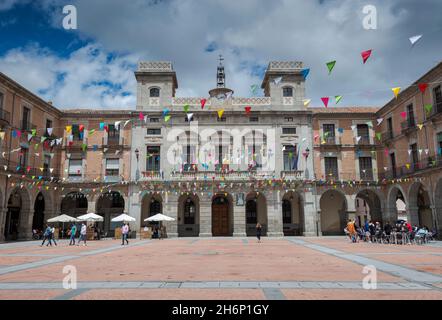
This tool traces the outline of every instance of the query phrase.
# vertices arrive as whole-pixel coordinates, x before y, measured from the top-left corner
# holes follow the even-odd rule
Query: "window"
[[[160,89],[158,88],[151,88],[150,91],[150,97],[159,97],[160,95]]]
[[[291,87],[284,87],[283,90],[283,97],[293,97],[293,88]]]
[[[338,166],[337,157],[325,157],[324,160],[325,166],[325,170],[326,178],[329,179],[335,180],[339,179],[338,170]]]
[[[161,210],[162,205],[160,201],[152,199],[150,204],[149,211],[149,216],[153,216],[154,215],[162,212],[162,208]]]
[[[19,164],[22,170],[26,169],[28,161],[28,155],[29,151],[28,148],[26,148],[22,147],[20,151],[19,158]]]
[[[221,117],[217,117],[217,122],[226,122],[226,117],[223,116],[220,118]]]
[[[49,155],[45,155],[44,157],[43,172],[45,177],[50,176],[50,168],[51,156]]]
[[[119,141],[120,136],[120,132],[118,128],[113,124],[109,124],[108,127],[108,140],[117,141]]]
[[[283,163],[284,171],[292,171],[297,170],[298,166],[298,157],[297,150],[296,146],[290,145],[286,145],[285,147],[284,145],[283,158]]]
[[[415,127],[415,118],[414,116],[413,105],[411,104],[407,106],[407,123],[409,128]]]
[[[246,203],[246,224],[256,224],[257,222],[257,205],[256,200],[252,199],[254,200],[248,200]]]
[[[442,96],[441,85],[439,85],[433,89],[434,105],[435,103],[436,108],[432,108],[436,110],[433,111],[438,113],[441,112],[442,112]]]
[[[188,144],[183,146],[183,159],[185,163],[184,164],[184,170],[187,171],[191,170],[195,167],[192,165],[196,163],[196,149],[194,145],[190,145]]]
[[[283,216],[283,224],[291,224],[292,222],[291,205],[290,201],[288,200],[283,200],[282,206]]]
[[[330,143],[333,144],[336,142],[335,135],[335,125],[333,124],[323,124],[323,136],[326,143]]]
[[[26,107],[23,107],[22,124],[22,130],[28,130],[32,129],[30,127],[30,109]]]
[[[418,162],[419,162],[418,155],[417,144],[415,143],[410,146],[411,152],[411,158],[413,165],[413,167],[417,166]]]
[[[106,159],[106,170],[105,175],[108,176],[118,176],[119,174],[119,159]]]
[[[184,210],[184,224],[195,224],[195,221],[196,207],[193,201],[189,198],[187,198],[185,203]]]
[[[68,173],[69,177],[79,177],[81,176],[82,166],[82,159],[71,159],[69,160],[69,164]]]
[[[53,128],[53,124],[52,120],[48,119],[46,121],[46,136],[50,136],[48,132],[49,127],[50,128]]]
[[[437,146],[438,150],[436,150],[436,154],[441,155],[442,155],[442,132],[439,132],[437,135],[437,144],[438,142]]]
[[[373,181],[372,161],[372,158],[370,157],[359,157],[359,168],[361,180],[366,180]]]
[[[296,134],[296,127],[285,127],[287,128],[282,128],[282,134],[285,134],[292,135]]]
[[[388,118],[387,121],[387,128],[388,138],[392,139],[394,137],[393,133],[393,129],[392,118]]]
[[[159,122],[159,118],[149,118],[149,121],[152,123],[158,123]]]
[[[161,135],[161,128],[148,128],[147,131],[147,135]]]
[[[78,124],[73,124],[72,127],[72,135],[74,140],[81,141],[83,140],[83,133],[80,131],[79,126]]]
[[[215,150],[216,152],[216,158],[218,162],[215,166],[216,171],[217,170],[226,169],[228,168],[228,164],[224,165],[224,159],[226,158],[228,151],[228,146],[224,145],[218,145]],[[223,141],[220,139],[222,139],[220,135],[219,141]]]
[[[159,172],[160,170],[160,146],[148,146],[147,149],[147,157],[146,170],[149,171]]]
[[[395,178],[397,177],[396,166],[395,153],[391,153],[390,156],[390,160],[392,171],[392,177]]]
[[[249,120],[249,122],[259,122],[259,117],[250,117]]]
[[[367,124],[358,124],[357,127],[357,135],[361,138],[359,142],[361,144],[369,144],[370,140],[369,133],[369,128]]]
[[[293,117],[286,117],[284,118],[285,122],[293,122]]]
[[[4,95],[1,91],[0,93],[0,110],[3,109],[4,103]]]

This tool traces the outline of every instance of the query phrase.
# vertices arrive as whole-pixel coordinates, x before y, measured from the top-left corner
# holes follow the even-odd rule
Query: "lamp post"
[[[140,177],[139,166],[139,156],[140,152],[138,148],[136,148],[134,152],[135,152],[135,154],[137,162],[136,177],[135,176],[136,180],[137,181],[138,181]]]

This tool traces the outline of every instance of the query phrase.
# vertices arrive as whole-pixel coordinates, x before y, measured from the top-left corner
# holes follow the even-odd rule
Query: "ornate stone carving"
[[[258,105],[263,106],[272,104],[271,103],[271,98],[269,97],[262,97],[242,98],[238,98],[234,97],[232,103],[234,105]]]
[[[302,69],[303,67],[303,63],[299,61],[273,61],[269,63],[269,65],[268,69],[271,70],[275,70],[294,69]]]
[[[158,98],[149,98],[149,105],[152,106],[160,106],[160,99]]]

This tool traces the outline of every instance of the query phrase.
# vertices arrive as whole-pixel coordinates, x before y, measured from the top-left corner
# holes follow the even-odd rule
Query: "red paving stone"
[[[100,289],[98,290],[91,290],[83,293],[73,298],[73,300],[107,300],[111,299],[126,300],[207,300],[265,300],[265,295],[261,289],[222,289],[218,290],[210,289],[124,289],[104,290]]]
[[[119,250],[67,261],[29,270],[12,273],[0,276],[0,281],[4,282],[53,281],[61,281],[64,276],[61,271],[65,265],[70,264],[78,268],[78,281],[209,281],[213,280],[230,281],[360,281],[362,277],[362,267],[355,263],[294,244],[286,240],[266,239],[260,244],[254,241],[244,244],[241,239],[204,239],[191,244],[186,240],[175,240],[155,241],[145,245],[132,247],[125,247]],[[399,278],[378,271],[378,281],[401,282]],[[71,250],[64,248],[57,248],[62,252],[71,255]],[[108,241],[110,245],[118,245],[119,241]]]
[[[442,299],[442,291],[432,290],[413,290],[409,291],[399,290],[371,290],[341,289],[337,290],[319,289],[302,290],[294,289],[285,289],[281,290],[286,298],[290,300],[438,300]]]
[[[28,263],[37,261],[49,258],[47,257],[32,257],[12,256],[0,256],[0,267],[5,266],[12,266],[14,265]]]
[[[63,290],[0,290],[0,300],[48,300],[67,293]]]

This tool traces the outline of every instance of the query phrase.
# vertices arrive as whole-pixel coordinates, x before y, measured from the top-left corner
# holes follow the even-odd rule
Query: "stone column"
[[[25,211],[23,209],[20,213],[20,220],[18,230],[18,238],[19,240],[23,240],[32,239],[32,230],[33,214],[33,210],[29,210]]]
[[[88,209],[87,213],[95,213],[96,209],[96,203],[95,198],[94,200],[93,198],[88,201]]]
[[[178,195],[176,195],[171,193],[166,195],[164,198],[164,202],[163,207],[165,212],[164,214],[175,219],[175,221],[165,222],[163,222],[166,227],[167,232],[167,236],[171,238],[175,238],[178,237]]]
[[[233,236],[236,237],[246,237],[246,227],[245,208],[245,204],[242,206],[238,206],[235,204],[233,208]]]
[[[7,208],[1,208],[0,211],[0,242],[6,241],[5,240],[4,234],[5,230],[5,227],[7,211]]]
[[[141,206],[141,202],[142,200],[140,196],[138,186],[131,186],[133,185],[129,186],[129,195],[127,201],[127,205],[125,202],[125,211],[127,206],[127,209],[126,213],[131,216],[135,218],[136,220],[135,222],[131,222],[130,225],[131,230],[136,230],[136,234],[137,238],[140,234],[140,230],[141,226],[145,223],[142,221]]]
[[[267,228],[267,237],[283,237],[283,229],[282,208],[282,204],[280,200],[280,190],[266,193],[267,205],[268,223]]]
[[[436,205],[435,210],[434,218],[435,217],[436,226],[438,237],[439,241],[440,240],[442,239],[442,207],[437,207]]]
[[[420,208],[416,207],[407,206],[407,219],[409,223],[413,226],[415,225],[419,225],[419,209]]]
[[[212,200],[205,196],[200,199],[200,231],[199,236],[202,237],[211,237],[212,235]]]
[[[317,215],[316,208],[315,197],[312,192],[305,192],[304,195],[304,200],[303,202],[304,206],[303,210],[304,214],[304,229],[303,236],[316,236],[317,234]]]

